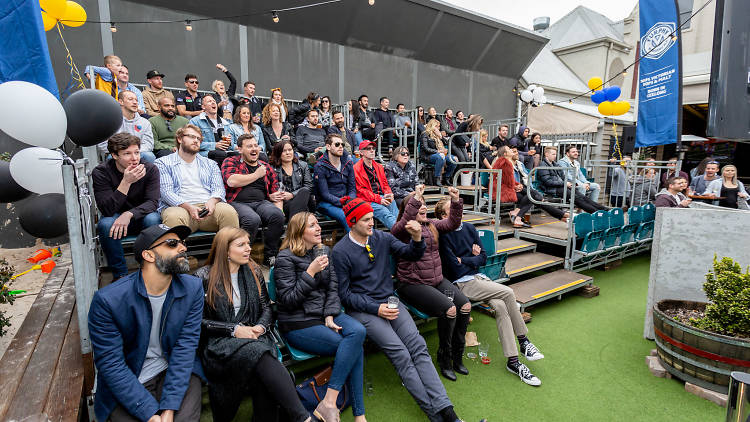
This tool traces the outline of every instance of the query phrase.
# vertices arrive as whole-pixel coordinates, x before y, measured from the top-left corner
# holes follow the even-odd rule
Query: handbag
[[[332,366],[328,367],[310,378],[306,379],[296,386],[297,393],[303,405],[309,412],[313,412],[320,402],[325,396],[330,378],[332,373]],[[344,384],[338,396],[336,403],[337,408],[341,411],[351,405],[351,396],[348,387]]]

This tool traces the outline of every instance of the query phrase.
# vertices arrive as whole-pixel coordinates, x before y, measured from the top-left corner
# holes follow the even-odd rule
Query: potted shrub
[[[713,269],[707,274],[703,289],[711,303],[671,300],[662,300],[654,306],[653,321],[658,355],[665,368],[673,375],[681,379],[718,392],[727,393],[730,371],[750,371],[750,270],[743,271],[740,265],[730,258],[725,257],[720,260],[714,258]]]

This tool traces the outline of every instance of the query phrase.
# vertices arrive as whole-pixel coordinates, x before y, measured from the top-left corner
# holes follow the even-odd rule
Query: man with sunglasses
[[[185,84],[186,90],[179,93],[176,97],[177,112],[180,115],[190,119],[201,114],[203,110],[202,105],[202,98],[198,92],[199,82],[197,76],[193,74],[186,74],[185,79]]]
[[[425,342],[404,304],[400,303],[393,309],[388,298],[394,294],[394,286],[391,269],[391,257],[412,261],[420,260],[425,250],[420,223],[414,220],[407,223],[405,227],[411,237],[408,244],[403,243],[390,234],[374,229],[374,213],[369,203],[361,199],[345,197],[341,200],[347,223],[352,230],[334,246],[331,255],[338,282],[338,289],[341,302],[348,314],[364,325],[368,336],[382,349],[397,371],[403,384],[432,422],[455,422],[460,420],[456,415],[450,400],[434,366]]]
[[[160,223],[161,219],[157,209],[160,195],[159,172],[155,165],[141,160],[140,149],[140,140],[135,136],[123,132],[113,135],[107,142],[107,148],[112,158],[101,163],[92,171],[93,186],[97,207],[102,216],[97,223],[98,237],[114,279],[116,280],[127,275],[127,267],[121,242],[123,237],[136,234],[141,230]]]
[[[314,166],[314,180],[319,211],[338,221],[348,232],[349,228],[342,208],[341,197],[356,197],[355,180],[351,155],[346,152],[343,139],[339,134],[331,133],[326,136],[326,150]]]
[[[390,229],[396,221],[398,213],[398,208],[393,194],[387,180],[383,166],[375,161],[375,143],[371,141],[366,140],[359,144],[359,149],[362,154],[362,159],[356,163],[353,167],[356,185],[357,197],[369,202],[374,210],[375,218]]]
[[[196,353],[199,343],[204,298],[202,282],[196,277],[186,274],[190,269],[184,241],[191,233],[187,226],[170,227],[160,224],[144,229],[133,244],[134,255],[140,266],[139,270],[96,292],[90,306],[88,324],[97,372],[97,390],[94,407],[97,420],[114,422],[139,420],[152,422],[195,421],[200,420],[201,406],[201,381],[205,379],[200,361]]]
[[[175,99],[168,97],[164,97],[158,100],[159,114],[152,117],[148,120],[151,124],[154,137],[154,155],[158,158],[168,155],[176,151],[175,135],[178,129],[188,124],[188,119],[182,116],[176,115]]]

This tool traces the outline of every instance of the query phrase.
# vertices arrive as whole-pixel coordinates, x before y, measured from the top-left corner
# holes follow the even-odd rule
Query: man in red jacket
[[[359,144],[359,149],[362,154],[362,159],[354,165],[354,171],[357,197],[371,203],[374,213],[374,217],[386,226],[389,230],[396,221],[398,213],[398,208],[391,190],[388,184],[384,169],[382,165],[374,161],[375,155],[375,143],[371,141],[365,140]]]

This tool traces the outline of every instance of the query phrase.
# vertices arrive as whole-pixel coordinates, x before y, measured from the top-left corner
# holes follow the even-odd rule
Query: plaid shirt
[[[226,189],[226,196],[227,202],[233,202],[243,187],[231,187],[225,184],[231,175],[238,174],[251,174],[241,155],[236,155],[225,159],[221,167],[221,171]],[[268,195],[277,191],[279,184],[278,177],[276,173],[269,164],[259,159],[258,163],[266,167],[265,182]]]
[[[156,160],[155,164],[159,170],[160,178],[160,195],[159,212],[168,207],[178,206],[186,201],[180,197],[181,184],[180,180],[181,174],[179,167],[182,160],[176,152]],[[199,173],[199,178],[202,184],[210,193],[210,197],[225,201],[225,191],[220,171],[217,164],[212,160],[197,154],[195,158],[197,160]]]

